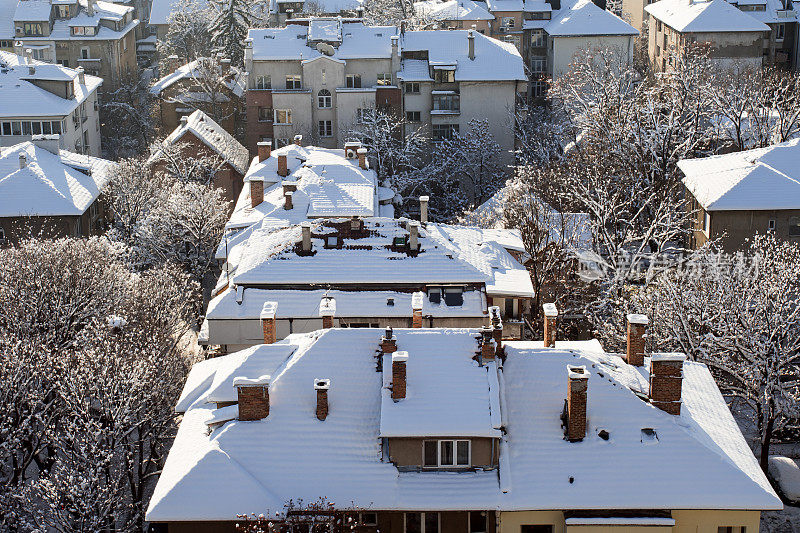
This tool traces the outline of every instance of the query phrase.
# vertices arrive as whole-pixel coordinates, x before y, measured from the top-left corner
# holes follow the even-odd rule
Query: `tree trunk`
[[[762,434],[760,458],[760,463],[762,470],[766,473],[768,469],[769,452],[773,431],[774,429],[775,417],[771,412],[766,425]],[[772,410],[770,406],[770,411]]]

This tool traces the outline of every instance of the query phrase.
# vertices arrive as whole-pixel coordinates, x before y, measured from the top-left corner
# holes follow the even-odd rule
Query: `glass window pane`
[[[22,134],[21,127],[21,123],[18,121],[13,121],[12,124],[13,135],[20,135]]]
[[[43,125],[43,133],[48,135],[52,133],[51,127],[49,122],[44,122]]]
[[[61,123],[60,121],[53,121],[52,124],[52,132],[55,134],[59,134],[62,132]]]
[[[487,521],[487,513],[484,511],[471,511],[469,517],[470,515],[470,533],[486,533],[487,529],[486,527]]]
[[[457,464],[460,466],[469,466],[470,462],[470,455],[469,451],[470,445],[469,441],[463,440],[457,442]]]
[[[425,513],[425,533],[438,533],[439,527],[439,513]]]
[[[421,513],[406,513],[405,516],[406,517],[405,530],[406,533],[422,533],[421,528]]]
[[[22,131],[23,135],[30,135],[31,133],[31,122],[29,121],[23,121],[22,124]]]
[[[454,465],[454,458],[453,441],[440,441],[440,464],[443,466]]]
[[[437,459],[437,441],[424,441],[424,466],[434,467],[438,466]]]
[[[11,135],[11,123],[9,122],[3,122],[2,125],[2,135]]]
[[[34,135],[38,135],[42,133],[42,130],[41,123],[37,121],[33,122],[32,123],[32,132]]]

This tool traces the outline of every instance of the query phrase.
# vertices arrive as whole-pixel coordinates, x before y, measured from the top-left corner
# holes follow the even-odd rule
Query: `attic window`
[[[428,295],[429,301],[433,304],[439,304],[441,301],[441,288],[437,287],[433,288],[428,288]]]
[[[388,298],[387,299],[387,306],[394,306],[395,304],[394,298],[390,297]]]
[[[446,468],[465,468],[470,466],[470,440],[427,440],[423,442],[423,466],[426,468],[435,468],[439,467]]]
[[[656,444],[659,440],[655,429],[651,428],[641,428],[641,442],[644,444]]]
[[[338,237],[334,235],[335,236],[330,236],[326,237],[326,246],[332,248],[334,248],[338,246]]]
[[[460,287],[449,287],[444,289],[444,296],[445,302],[447,306],[463,306],[463,289]]]

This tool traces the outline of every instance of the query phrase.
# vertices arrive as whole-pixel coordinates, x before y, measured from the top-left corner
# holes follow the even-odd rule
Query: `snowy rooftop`
[[[195,110],[188,118],[185,124],[182,123],[163,141],[168,144],[180,143],[182,139],[188,132],[192,134],[227,162],[238,172],[243,175],[246,171],[249,158],[248,150],[238,142],[233,136],[200,110]]]
[[[59,117],[66,117],[102,84],[102,78],[85,75],[86,84],[79,84],[77,71],[58,65],[29,60],[12,53],[0,51],[0,92],[3,96],[0,100],[0,117]],[[73,80],[75,98],[65,99],[34,84],[35,80],[53,80],[64,81]],[[31,75],[30,66],[35,67],[35,72]]]
[[[291,337],[267,348],[260,347],[196,364],[177,408],[186,412],[146,514],[149,521],[232,520],[241,514],[281,512],[288,499],[314,501],[320,497],[358,507],[380,510],[510,510],[619,509],[780,509],[782,505],[760,469],[706,366],[689,361],[684,366],[682,415],[672,417],[636,395],[648,394],[648,367],[631,368],[619,357],[605,354],[595,342],[560,343],[548,350],[533,342],[506,344],[507,359],[501,368],[474,364],[477,330],[394,330],[399,350],[407,351],[408,398],[387,405],[386,372],[376,372],[374,355],[384,331],[372,329],[334,329]],[[433,472],[401,472],[382,457],[380,436],[387,426],[410,424],[414,435],[437,437],[458,436],[442,432],[491,433],[499,422],[508,431],[500,440],[500,465],[497,471]],[[211,397],[230,398],[233,378],[259,378],[269,374],[270,413],[265,419],[247,423],[234,419],[236,408],[216,409]],[[567,442],[560,419],[567,387],[566,364],[585,366],[588,372],[587,437],[581,442]],[[330,379],[329,414],[323,422],[315,417],[314,379]],[[603,429],[609,434],[607,440],[597,435]],[[500,406],[499,419],[491,410]]]
[[[11,40],[15,38],[14,17],[18,0],[0,0],[0,39],[7,40]]]
[[[97,198],[109,180],[114,163],[99,158],[71,153],[63,150],[57,155],[28,141],[0,150],[0,217],[82,215]],[[20,154],[26,155],[26,168],[20,168]]]
[[[736,8],[725,0],[661,0],[645,7],[645,11],[657,19],[680,32],[760,32],[771,31],[768,26]]]
[[[126,34],[138,24],[138,20],[131,20],[119,32],[98,24],[102,20],[117,22],[123,21],[125,16],[133,13],[135,8],[118,3],[96,0],[94,4],[93,15],[87,14],[87,0],[79,0],[80,10],[75,17],[68,19],[57,19],[53,21],[50,36],[36,37],[25,37],[26,41],[44,41],[56,39],[61,40],[74,38],[71,34],[70,28],[74,26],[90,26],[97,27],[97,33],[93,36],[80,35],[79,40],[94,40],[117,39]],[[51,7],[51,0],[18,0],[13,20],[21,22],[30,21],[50,21]]]
[[[449,0],[445,1],[435,0],[427,0],[414,3],[414,9],[418,15],[436,20],[494,20],[495,17],[488,11],[485,3],[471,0]]]
[[[155,95],[160,95],[163,91],[181,80],[188,79],[199,79],[204,75],[198,68],[201,58],[179,67],[173,72],[156,81],[150,88],[150,92]],[[227,87],[237,96],[243,96],[246,86],[245,76],[235,67],[231,67],[231,75],[223,81]]]
[[[553,16],[553,20],[544,28],[550,36],[563,37],[597,35],[638,35],[638,31],[632,26],[611,12],[600,8],[590,0],[578,0],[570,5],[570,0],[566,0],[557,14]]]
[[[705,209],[710,211],[729,210],[767,210],[800,209],[800,139],[796,139],[764,148],[704,158],[683,160],[677,164],[684,174],[683,183]]]
[[[253,57],[254,61],[265,60],[311,60],[325,55],[308,45],[310,27],[292,24],[282,28],[250,29],[247,36],[253,41]],[[343,60],[361,58],[391,58],[391,36],[397,34],[397,29],[393,26],[366,26],[359,22],[340,22],[341,43],[331,58]]]
[[[431,223],[419,228],[420,253],[410,254],[393,246],[394,238],[409,238],[409,232],[400,220],[376,217],[364,219],[364,231],[358,237],[346,236],[341,248],[326,248],[327,235],[337,235],[337,228],[350,222],[346,220],[313,220],[311,230],[313,255],[299,255],[296,250],[301,240],[301,227],[295,226],[277,230],[266,220],[249,228],[247,237],[229,249],[229,264],[233,281],[237,285],[290,285],[294,284],[317,285],[416,285],[431,283],[484,283],[489,294],[528,297],[533,296],[533,288],[527,271],[507,250],[478,228],[441,225]]]

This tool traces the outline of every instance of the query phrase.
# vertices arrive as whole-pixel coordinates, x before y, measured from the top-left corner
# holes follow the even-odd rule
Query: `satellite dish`
[[[335,51],[334,47],[327,43],[321,42],[316,45],[316,50],[321,53],[325,55],[330,56],[334,55]]]

